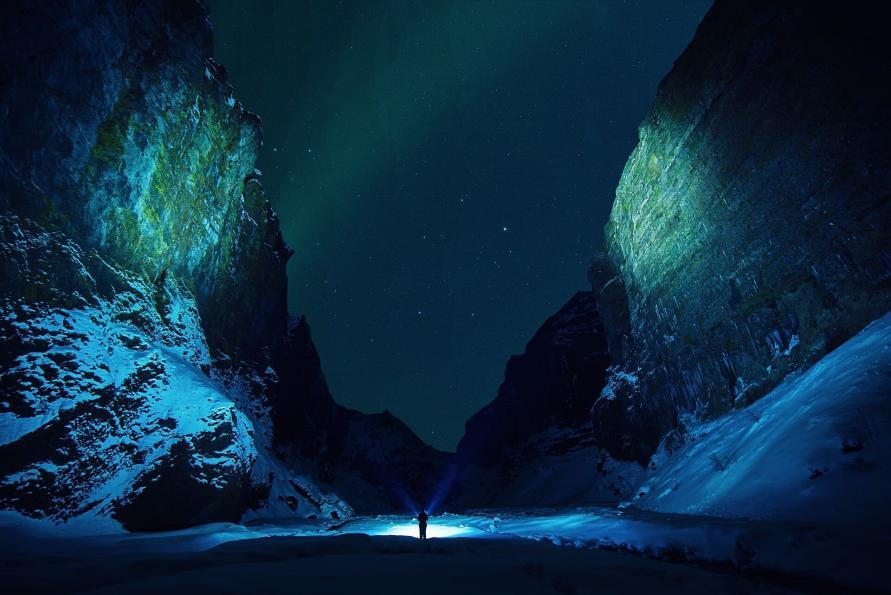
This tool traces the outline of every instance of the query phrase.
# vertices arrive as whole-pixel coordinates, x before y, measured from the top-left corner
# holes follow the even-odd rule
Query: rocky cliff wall
[[[256,178],[251,176],[261,142],[259,119],[243,109],[233,96],[223,68],[212,61],[212,32],[206,11],[198,1],[109,2],[13,2],[5,5],[0,40],[0,165],[0,206],[71,235],[86,249],[97,249],[121,266],[152,280],[173,273],[195,295],[213,349],[250,351],[273,343],[286,315],[284,265],[289,254]]]
[[[698,424],[726,413],[750,406],[797,370],[805,369],[891,308],[891,88],[881,6],[862,2],[843,9],[833,4],[718,0],[659,88],[652,109],[640,128],[640,142],[625,166],[605,235],[606,252],[594,256],[589,273],[593,291],[577,297],[547,322],[538,335],[572,337],[572,341],[556,341],[511,360],[497,398],[472,418],[460,446],[456,502],[463,505],[591,503],[628,498],[648,472],[655,473],[687,440],[696,441]],[[586,357],[566,356],[566,346],[575,343]],[[596,334],[598,348],[579,339]],[[788,487],[770,487],[779,498]],[[597,380],[576,384],[575,377]],[[584,408],[591,417],[577,417]]]
[[[891,308],[891,86],[881,6],[864,2],[842,8],[830,3],[736,2],[719,0],[703,21],[695,37],[660,86],[654,105],[640,129],[640,141],[625,167],[605,234],[608,253],[620,275],[611,282],[624,286],[630,317],[622,371],[640,381],[624,387],[620,397],[634,412],[627,426],[644,428],[648,433],[625,456],[645,460],[654,450],[660,436],[687,418],[712,417],[758,399],[794,370],[808,366]]]
[[[188,519],[238,518],[243,504],[252,500],[250,472],[258,454],[250,437],[252,427],[249,418],[205,376],[211,362],[194,299],[172,279],[156,285],[106,262],[97,253],[87,253],[61,232],[49,232],[31,221],[4,214],[0,219],[0,253],[3,284],[0,323],[3,340],[0,358],[0,477],[0,503],[30,516],[62,522],[85,517],[114,518],[131,528],[179,526]],[[153,517],[149,512],[163,491],[175,487],[183,504]]]
[[[578,292],[557,312],[547,320],[528,343],[523,354],[511,357],[506,366],[504,380],[495,399],[468,420],[464,436],[458,445],[456,482],[451,492],[450,505],[458,507],[521,505],[608,504],[629,496],[644,470],[635,463],[624,465],[613,460],[607,450],[620,451],[623,443],[608,444],[596,436],[590,410],[607,381],[611,360],[608,352],[611,341],[603,326],[595,292]]]
[[[198,523],[274,515],[341,518],[355,510],[335,492],[343,490],[360,510],[403,509],[433,489],[420,477],[426,467],[448,464],[448,457],[427,446],[390,415],[367,416],[337,406],[329,393],[305,320],[287,321],[285,263],[290,256],[254,166],[261,143],[260,122],[234,99],[223,68],[212,60],[212,37],[207,12],[198,0],[73,1],[9,2],[0,6],[0,403],[0,507],[69,526],[98,523],[138,530],[175,528]]]
[[[523,354],[511,357],[506,366],[504,380],[495,399],[467,421],[464,435],[457,448],[459,455],[484,465],[499,463],[505,449],[515,448],[531,435],[555,424],[572,427],[588,421],[592,395],[596,395],[603,386],[609,359],[606,339],[596,305],[596,296],[591,292],[579,292],[556,313],[547,320],[528,343]]]
[[[349,515],[349,506],[273,455],[270,392],[284,390],[269,364],[286,328],[285,262],[290,255],[253,167],[261,144],[259,120],[235,101],[223,69],[212,61],[211,27],[201,3],[155,0],[148,2],[9,2],[0,9],[0,186],[2,278],[0,293],[0,461],[0,501],[3,507],[62,524],[117,522],[128,530],[169,528],[216,520],[238,520],[248,508],[260,514]]]
[[[387,411],[376,414],[364,414],[337,404],[331,394],[305,317],[290,319],[284,341],[275,356],[276,383],[270,390],[272,426],[274,430],[274,448],[280,458],[295,467],[310,470],[312,475],[350,503],[357,513],[378,513],[384,511],[416,512],[431,505],[453,472],[453,455],[435,449],[418,438],[407,425]]]

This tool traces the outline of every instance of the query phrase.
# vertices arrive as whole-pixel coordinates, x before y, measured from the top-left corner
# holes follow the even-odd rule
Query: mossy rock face
[[[624,280],[631,317],[631,343],[624,367],[641,375],[641,395],[652,424],[664,432],[685,414],[713,416],[763,395],[790,371],[808,365],[891,307],[891,129],[891,76],[884,62],[882,20],[866,9],[842,15],[828,8],[787,6],[768,2],[736,3],[719,1],[705,18],[694,39],[659,88],[655,104],[640,129],[640,141],[624,169],[605,234],[608,252]]]
[[[381,477],[419,477],[424,469],[448,464],[449,456],[424,445],[407,427],[339,407],[329,393],[307,329],[298,342],[287,322],[285,264],[290,255],[254,165],[261,142],[260,122],[234,99],[223,68],[213,61],[210,26],[201,0],[63,0],[54,3],[13,0],[0,5],[0,250],[0,430],[7,439],[0,457],[0,507],[54,522],[115,520],[133,530],[168,529],[206,522],[239,520],[243,515],[348,518],[354,509],[313,477],[340,479],[339,487],[367,504],[402,505],[403,488],[419,499],[429,496],[432,486],[398,484],[378,499]]]
[[[0,508],[59,523],[118,521],[125,529],[167,529],[215,521],[238,521],[246,511],[262,508],[272,516],[287,502],[287,516],[351,515],[349,506],[273,456],[270,396],[278,380],[270,365],[286,330],[286,261],[290,254],[254,168],[261,136],[259,120],[236,103],[222,67],[213,62],[208,14],[198,0],[12,2],[0,6],[0,188],[0,430],[6,438],[0,458]]]
[[[106,248],[118,258],[154,277],[164,270],[172,270],[190,278],[200,274],[215,277],[227,267],[241,209],[240,198],[244,178],[253,171],[259,132],[251,119],[244,119],[240,109],[226,105],[211,83],[197,85],[175,69],[166,67],[153,77],[144,77],[139,89],[128,89],[100,128],[90,161],[81,182],[88,195],[86,207],[88,218],[100,224],[92,230],[94,242]]]
[[[1,41],[3,80],[12,81],[0,94],[0,109],[17,117],[0,121],[0,148],[6,159],[0,175],[0,206],[66,233],[84,247],[98,249],[105,257],[151,281],[172,274],[196,295],[202,318],[217,330],[210,334],[214,350],[247,355],[274,342],[285,326],[284,263],[290,253],[279,238],[277,224],[253,172],[262,137],[257,117],[245,111],[234,98],[223,69],[212,61],[211,31],[206,12],[199,2],[158,0],[130,5],[126,10],[110,10],[103,3],[87,6],[76,2],[62,3],[51,11],[25,4],[16,16],[17,27]],[[239,326],[223,328],[215,321],[231,319],[230,310],[242,313]],[[78,31],[67,39],[63,55],[56,51],[59,31]],[[250,337],[239,330],[246,326],[256,330]],[[266,286],[245,287],[260,278]],[[250,189],[245,194],[245,180],[251,178]]]

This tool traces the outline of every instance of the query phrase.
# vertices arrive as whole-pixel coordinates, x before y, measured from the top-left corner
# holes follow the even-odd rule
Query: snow
[[[531,502],[538,506],[586,506],[611,504],[634,495],[635,489],[646,477],[646,469],[635,462],[619,461],[600,448],[588,428],[563,428],[555,426],[531,436],[520,452],[513,453],[514,460],[519,461],[510,467],[510,473],[493,473],[491,469],[474,467],[466,469],[461,493],[462,503],[471,502],[470,506],[491,506],[494,501],[499,506],[528,506]]]
[[[613,400],[624,391],[626,386],[635,386],[639,383],[639,379],[636,374],[630,373],[615,366],[611,366],[608,370],[607,382],[600,394],[599,399],[609,400]]]
[[[172,445],[184,441],[189,448],[194,477],[220,488],[236,466],[248,469],[256,457],[249,420],[223,390],[200,370],[211,361],[193,296],[171,279],[164,284],[162,306],[157,287],[136,276],[99,261],[120,285],[110,299],[96,296],[74,309],[5,301],[0,306],[0,317],[15,320],[19,339],[26,345],[43,346],[17,357],[5,374],[19,383],[20,406],[0,415],[0,444],[10,444],[60,423],[62,412],[73,411],[74,417],[66,422],[66,445],[77,456],[59,457],[60,452],[34,453],[33,458],[0,479],[4,487],[13,487],[20,495],[53,491],[53,509],[32,511],[55,522],[65,522],[71,531],[121,530],[117,523],[107,519],[115,503],[132,496],[134,484],[171,452]],[[225,444],[211,450],[196,445],[217,432],[222,425]],[[104,414],[90,415],[87,403]],[[79,274],[88,278],[86,268]]]
[[[18,550],[9,552],[10,568],[3,583],[13,589],[31,592],[150,593],[176,592],[203,593],[412,593],[448,594],[509,593],[518,595],[548,593],[606,594],[611,593],[791,593],[780,587],[754,583],[739,577],[612,552],[562,548],[526,540],[432,539],[424,543],[402,536],[371,537],[360,535],[341,535],[333,537],[273,538],[228,543],[206,552],[190,555],[174,552],[124,553],[102,549],[82,553],[81,559],[51,557],[39,562]]]
[[[42,415],[23,418],[11,412],[0,412],[0,446],[5,445],[41,427],[47,420],[47,416]]]
[[[459,536],[464,536],[476,532],[473,528],[462,525],[457,525],[438,523],[431,523],[428,527],[426,532],[427,538],[431,539],[436,538],[449,538]],[[417,524],[410,523],[408,524],[397,524],[393,525],[387,530],[386,535],[396,536],[419,537],[419,528]]]
[[[309,593],[315,581],[353,580],[377,593],[394,576],[410,575],[414,566],[428,564],[427,554],[442,562],[423,590],[436,589],[440,573],[475,593],[481,587],[463,582],[466,575],[478,578],[472,564],[493,565],[490,570],[503,579],[528,565],[561,566],[563,575],[588,572],[605,563],[600,581],[579,577],[571,582],[576,592],[630,592],[635,584],[631,576],[655,571],[660,581],[649,586],[652,592],[671,592],[679,576],[687,576],[686,589],[726,593],[727,585],[714,585],[715,580],[737,581],[733,573],[762,578],[784,573],[788,581],[825,586],[835,584],[881,591],[886,550],[876,549],[871,556],[847,550],[847,544],[812,528],[797,525],[709,519],[600,508],[562,510],[496,510],[467,514],[446,514],[430,518],[427,543],[418,541],[416,520],[405,516],[361,517],[338,523],[301,520],[243,525],[219,523],[174,532],[99,536],[74,539],[53,538],[33,527],[33,521],[0,514],[0,551],[14,548],[18,565],[9,569],[32,580],[28,565],[40,565],[46,581],[56,572],[71,572],[82,565],[92,569],[90,581],[100,580],[103,574],[116,574],[101,566],[119,564],[128,587],[144,589],[193,580],[195,571],[207,590],[249,585],[254,589],[282,571]],[[506,591],[519,593],[549,591],[521,571],[521,581]],[[242,569],[242,576],[234,582],[216,565],[197,561],[218,560]],[[659,563],[658,558],[722,569],[726,574],[715,574],[684,565]],[[756,588],[772,592],[772,586],[743,582],[740,593]],[[320,557],[330,558],[331,566],[312,564],[296,569],[307,558],[321,563]],[[47,572],[48,551],[64,562]],[[347,588],[344,582],[327,582],[324,592],[339,592],[336,585]],[[169,575],[162,569],[170,567],[189,575]],[[251,566],[266,559],[276,565]],[[389,578],[377,576],[384,568]],[[143,576],[150,569],[158,576]],[[330,575],[327,569],[342,569]]]
[[[811,521],[885,531],[891,526],[891,516],[887,512],[891,481],[891,395],[891,313],[887,314],[804,372],[788,379],[770,393],[750,406],[688,430],[684,448],[674,448],[670,456],[664,449],[652,459],[656,469],[645,484],[644,494],[634,501],[635,507],[664,512],[764,520]]]

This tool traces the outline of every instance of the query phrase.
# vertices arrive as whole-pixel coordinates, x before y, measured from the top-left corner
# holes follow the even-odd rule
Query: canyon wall
[[[290,254],[254,167],[262,144],[260,121],[235,99],[224,68],[212,60],[212,29],[205,9],[199,1],[8,2],[0,10],[0,404],[0,507],[69,526],[98,523],[130,529],[165,529],[204,522],[276,515],[340,518],[358,509],[385,509],[425,498],[416,468],[449,461],[388,415],[368,416],[339,407],[330,396],[304,320],[288,318],[285,267]],[[387,485],[380,478],[413,476],[416,484],[395,479]],[[351,495],[349,504],[337,493],[335,482]]]
[[[289,254],[253,169],[261,143],[260,121],[235,101],[223,68],[212,61],[212,34],[207,14],[198,2],[158,2],[113,4],[105,2],[12,3],[5,9],[2,40],[2,144],[0,148],[0,206],[76,238],[84,248],[95,249],[122,266],[154,282],[171,274],[184,282],[197,301],[213,349],[251,352],[274,342],[286,317],[284,266]]]
[[[717,2],[703,21],[695,37],[659,87],[654,105],[640,128],[640,141],[624,168],[605,235],[607,249],[626,291],[630,320],[630,350],[622,356],[624,372],[640,377],[625,399],[639,410],[641,424],[657,430],[630,455],[643,458],[653,453],[658,437],[689,418],[710,418],[757,400],[793,371],[807,367],[891,308],[891,85],[880,7],[865,3],[843,8],[829,3]]]
[[[511,361],[500,395],[469,422],[458,460],[471,479],[458,485],[472,502],[550,504],[555,493],[568,502],[572,499],[560,485],[577,486],[577,503],[590,503],[610,493],[591,484],[612,486],[615,502],[635,494],[634,483],[697,438],[696,426],[752,405],[795,372],[807,369],[891,308],[891,82],[881,7],[865,2],[843,7],[830,3],[740,2],[718,0],[658,89],[653,106],[639,129],[639,142],[623,172],[605,234],[605,251],[595,256],[588,275],[593,287],[584,332],[598,334],[610,355],[565,368],[565,381],[578,376],[598,379],[580,386],[564,383],[556,389],[525,381],[528,393],[513,388],[513,379],[539,375],[540,361],[527,355]],[[559,419],[587,407],[590,417],[568,432]],[[558,313],[544,328],[561,325],[578,336],[576,320]],[[505,478],[477,495],[480,475]],[[542,448],[548,434],[561,435],[560,448]],[[840,454],[847,436],[862,433],[842,428],[837,438]],[[814,468],[831,459],[814,450]],[[678,505],[679,497],[665,511],[693,510]],[[573,469],[558,479],[555,469]],[[731,455],[721,452],[722,470]],[[876,400],[884,393],[871,387]]]
[[[600,316],[595,292],[578,292],[536,332],[521,355],[511,357],[506,366],[504,380],[495,399],[465,422],[465,434],[457,448],[457,479],[449,504],[458,507],[476,507],[494,505],[551,505],[593,503],[608,504],[630,495],[643,473],[636,463],[622,464],[611,457],[604,441],[597,439],[590,417],[591,406],[606,382],[611,361],[608,351],[609,339]]]

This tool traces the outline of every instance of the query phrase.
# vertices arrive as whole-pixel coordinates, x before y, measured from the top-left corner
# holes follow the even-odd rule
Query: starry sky
[[[209,0],[217,59],[227,67],[237,98],[263,118],[265,143],[259,164],[269,198],[281,218],[284,237],[296,253],[289,266],[289,311],[307,315],[331,390],[339,403],[367,412],[390,410],[433,446],[453,451],[467,418],[495,397],[509,355],[521,352],[537,328],[578,290],[588,289],[585,271],[590,257],[598,249],[624,163],[637,142],[637,127],[651,105],[657,84],[692,37],[711,0],[548,1],[274,0]]]

